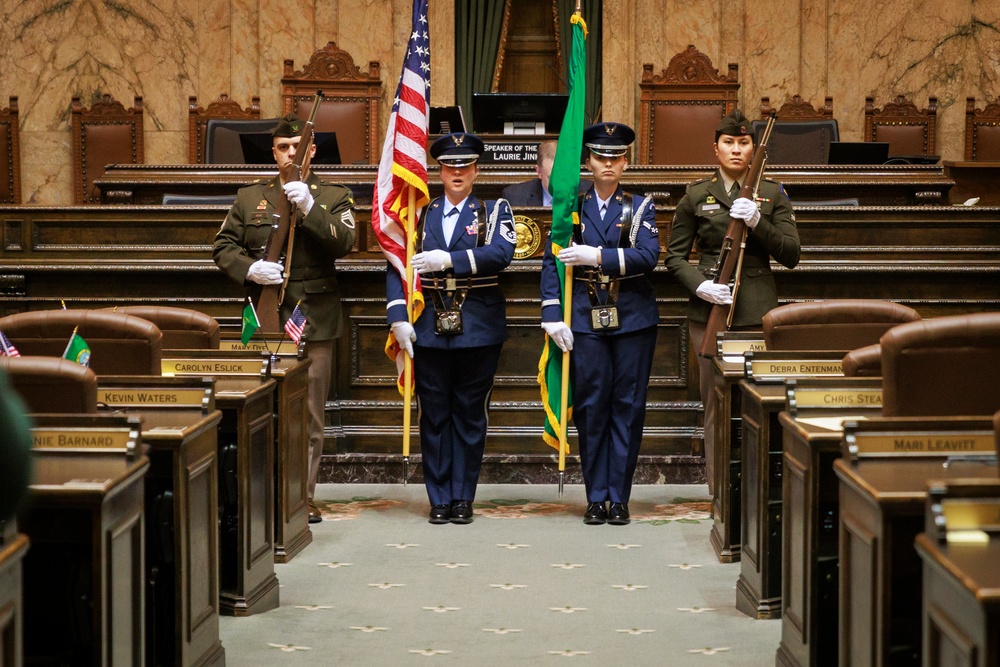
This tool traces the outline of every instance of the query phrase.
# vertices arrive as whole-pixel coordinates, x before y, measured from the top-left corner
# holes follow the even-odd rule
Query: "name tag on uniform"
[[[710,211],[719,210],[721,207],[721,205],[717,203],[713,204],[706,204],[702,206],[702,211]]]

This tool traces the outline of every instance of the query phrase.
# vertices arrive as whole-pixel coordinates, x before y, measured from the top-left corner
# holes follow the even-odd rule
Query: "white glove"
[[[541,326],[558,347],[564,352],[572,350],[574,338],[571,329],[561,320],[556,322],[542,322]]]
[[[295,205],[302,211],[303,215],[308,215],[314,203],[314,199],[307,184],[301,181],[293,181],[285,184],[283,187],[285,194],[291,203]]]
[[[562,249],[556,257],[566,265],[588,265],[593,266],[600,265],[601,261],[601,248],[587,245],[578,245],[574,244],[569,247]]]
[[[451,254],[447,251],[439,249],[435,249],[416,254],[412,258],[412,262],[414,269],[420,273],[437,272],[452,267]]]
[[[714,304],[727,305],[732,304],[732,297],[729,286],[725,284],[720,284],[710,280],[706,280],[699,285],[696,290],[696,295],[702,299]]]
[[[246,278],[246,280],[263,285],[268,285],[279,284],[283,282],[283,266],[280,264],[263,260],[259,260],[250,265]]]
[[[730,209],[731,216],[743,220],[749,229],[754,229],[760,220],[760,212],[756,204],[748,198],[743,197],[735,199]]]
[[[390,329],[393,336],[396,340],[400,348],[404,350],[409,355],[412,360],[413,356],[413,344],[418,339],[413,327],[409,322],[403,321],[399,321],[392,324]]]

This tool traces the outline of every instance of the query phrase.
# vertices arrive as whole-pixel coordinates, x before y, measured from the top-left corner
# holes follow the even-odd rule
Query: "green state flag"
[[[251,300],[249,300],[242,313],[242,329],[241,340],[244,346],[247,346],[254,334],[259,329],[260,324]]]
[[[549,184],[552,200],[551,247],[553,255],[571,244],[574,224],[580,224],[577,207],[585,112],[586,84],[586,25],[578,13],[571,16],[572,30],[572,44],[569,73],[569,98],[559,137]],[[546,443],[559,450],[562,389],[562,351],[547,335],[540,360],[538,380],[541,386],[541,396],[546,415],[543,438]],[[555,263],[560,283],[563,305],[567,298],[571,298],[571,286],[565,285],[565,265],[556,258]],[[572,415],[572,382],[567,387],[567,421]]]
[[[63,355],[65,359],[79,363],[88,367],[91,354],[90,348],[84,339],[74,331]]]

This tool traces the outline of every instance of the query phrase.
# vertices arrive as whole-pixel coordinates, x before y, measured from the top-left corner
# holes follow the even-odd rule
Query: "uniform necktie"
[[[442,228],[443,234],[447,245],[451,245],[458,218],[459,208],[455,207],[446,213],[443,219]]]
[[[729,194],[731,199],[734,200],[739,197],[740,192],[741,188],[738,182],[734,181],[730,189]]]
[[[607,205],[606,203],[602,203],[600,207],[600,214],[602,221],[605,217],[605,215],[607,211]]]

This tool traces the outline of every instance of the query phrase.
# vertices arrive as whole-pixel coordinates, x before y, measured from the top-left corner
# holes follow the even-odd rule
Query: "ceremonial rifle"
[[[731,305],[715,304],[711,310],[699,354],[703,357],[712,358],[716,356],[717,346],[717,332],[728,330],[731,325],[736,306],[748,229],[743,219],[731,217],[717,261],[711,272],[713,283],[727,285],[734,280]],[[755,154],[746,180],[740,190],[739,197],[756,201],[756,195],[767,159],[767,144],[776,119],[776,114],[772,113],[762,134],[760,145],[755,147]]]
[[[283,299],[290,275],[295,228],[301,222],[298,218],[299,209],[290,202],[284,192],[280,191],[272,218],[271,230],[265,249],[265,260],[271,262],[280,263],[284,254],[284,263],[283,282],[279,284],[262,286],[256,309],[261,331],[266,334],[279,333],[283,331],[279,315],[280,305]],[[306,178],[308,173],[314,141],[314,123],[323,95],[321,90],[314,96],[309,118],[305,122],[291,167],[289,181],[300,181]]]

